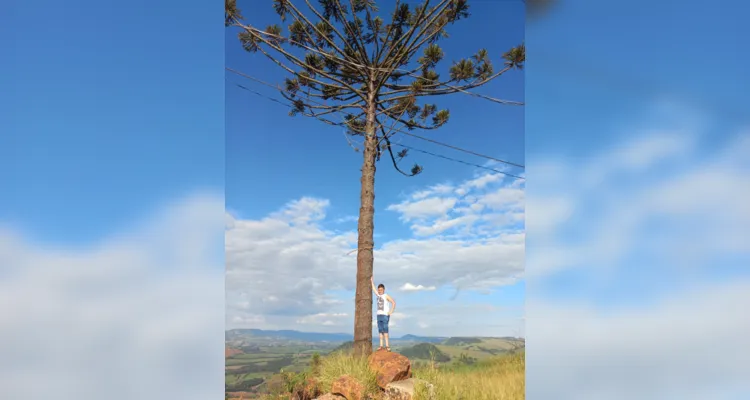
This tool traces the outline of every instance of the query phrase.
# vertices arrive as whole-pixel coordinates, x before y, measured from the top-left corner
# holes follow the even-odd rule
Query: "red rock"
[[[427,395],[429,399],[433,399],[435,397],[434,386],[424,381],[412,378],[395,382],[388,385],[385,391],[385,400],[413,400],[415,394],[417,384],[424,384],[427,390]]]
[[[297,386],[292,394],[291,398],[294,400],[311,400],[321,395],[318,384],[316,380],[312,378],[308,378],[303,384]]]
[[[376,351],[369,356],[369,365],[377,375],[377,383],[380,388],[384,389],[391,383],[407,379],[411,377],[411,364],[407,357],[394,352],[382,351]]]
[[[331,392],[336,395],[341,395],[347,400],[364,400],[365,390],[362,384],[361,384],[353,378],[347,375],[344,375],[333,382]]]
[[[321,395],[318,382],[313,378],[308,378],[305,385],[305,392],[307,396],[311,399]]]

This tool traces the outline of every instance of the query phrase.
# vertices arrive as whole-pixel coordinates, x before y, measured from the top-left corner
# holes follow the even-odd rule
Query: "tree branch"
[[[351,37],[353,39],[355,47],[361,57],[361,62],[366,65],[369,64],[368,56],[365,48],[361,44],[359,40],[359,35],[352,31],[352,29],[346,16],[344,8],[339,0],[332,0],[336,5],[336,7],[339,13],[340,20],[344,28]],[[352,13],[354,18],[353,23],[356,23],[356,16],[352,8]]]
[[[390,70],[391,65],[387,62],[393,56],[393,51],[399,48],[402,40],[406,39],[407,43],[413,33],[417,28],[422,20],[430,17],[440,6],[440,4],[433,9],[429,14],[423,18],[419,18],[424,15],[424,11],[429,7],[430,0],[426,0],[420,11],[420,15],[418,18],[417,23],[413,24],[409,30],[388,47],[388,51],[383,59],[381,64],[380,58],[382,53],[378,55],[377,63]],[[395,20],[395,13],[392,19],[391,27],[393,27]],[[451,0],[442,0],[442,4],[448,3]],[[401,1],[397,1],[396,10],[397,12],[400,2]],[[389,33],[393,30],[389,29]],[[383,49],[385,51],[385,45]]]
[[[311,81],[323,85],[325,85],[339,89],[348,89],[359,96],[366,101],[367,99],[364,93],[348,84],[332,76],[326,72],[311,66],[277,46],[257,33],[258,32],[263,32],[251,27],[247,27],[249,33],[267,45],[283,55],[290,61],[304,69],[308,69],[330,80],[343,85],[343,87],[334,85],[320,81],[312,77],[306,78]],[[296,76],[300,74],[286,66],[258,46],[258,49],[267,57],[292,74]]]
[[[409,31],[400,38],[389,47],[389,50],[381,64],[382,67],[388,68],[389,72],[388,77],[396,67],[397,68],[404,58],[397,55],[405,48],[411,48],[412,46],[401,45],[401,41],[405,39],[407,44],[422,21],[431,18],[427,25],[420,28],[420,33],[414,38],[415,42],[419,39],[425,30],[427,29],[438,20],[451,0],[442,0],[442,2],[435,6],[429,14],[421,18],[418,17],[417,23],[413,24]],[[420,16],[424,16],[424,12],[429,6],[429,0],[426,1],[420,12]],[[394,54],[394,50],[398,50],[398,53]]]
[[[413,173],[407,173],[400,169],[393,153],[392,146],[388,137],[384,137],[384,138],[386,142],[386,146],[391,158],[394,167],[397,171],[403,175],[408,177],[412,177],[417,175],[421,172],[421,168],[417,169],[415,168]]]
[[[361,109],[360,103],[364,100],[360,100],[356,102],[343,105],[312,105],[309,103],[314,103],[308,99],[308,102],[303,101],[306,109],[315,110],[327,110],[316,115],[325,115],[341,111],[348,109]],[[296,99],[286,94],[287,90],[278,89],[280,93],[284,98],[293,103],[299,100],[302,101],[301,99]],[[321,103],[314,102],[318,104]]]
[[[395,115],[386,109],[383,109],[382,113],[393,120],[397,121],[405,126],[410,130],[415,128],[427,130],[434,130],[439,128],[445,124],[447,120],[441,122],[437,122],[432,126],[428,126],[421,124],[414,120],[406,121],[402,120],[403,113],[398,116]],[[379,102],[378,107],[382,109],[382,106]]]
[[[444,86],[448,89],[425,89],[415,93],[408,93],[410,94],[389,98],[387,98],[387,101],[396,101],[413,96],[419,97],[439,95],[450,94],[460,92],[467,93],[464,91],[486,84],[511,69],[511,67],[507,67],[484,80],[477,81],[458,87],[450,85],[448,82],[453,82],[453,80],[438,83],[429,85],[430,86]],[[400,93],[404,93],[409,90],[405,88],[397,90],[383,93],[380,96],[387,96]],[[472,92],[468,94],[475,95]]]
[[[308,26],[309,26],[335,50],[343,57],[347,57],[346,56],[345,52],[337,46],[337,44],[326,35],[325,32],[321,32],[318,28],[316,24],[314,24],[295,6],[294,5],[291,0],[288,0],[287,3],[298,17],[303,19]],[[310,5],[309,1],[306,1],[307,4],[320,19],[322,21],[324,21],[324,18],[316,12],[314,8]],[[346,42],[337,30],[332,25],[328,24],[333,30],[333,32],[337,33],[344,43],[344,44],[348,44]],[[295,20],[299,20],[296,17]]]
[[[411,173],[407,173],[400,169],[398,165],[398,161],[393,153],[392,147],[388,133],[391,132],[386,133],[382,125],[376,117],[376,122],[380,128],[382,135],[382,139],[386,141],[386,146],[393,164],[394,168],[400,173],[405,176],[410,177],[417,175],[422,172],[422,168],[418,165],[414,166]],[[404,158],[405,154],[399,157],[399,161]],[[380,152],[380,141],[378,141],[378,148]],[[391,126],[391,131],[393,128]]]

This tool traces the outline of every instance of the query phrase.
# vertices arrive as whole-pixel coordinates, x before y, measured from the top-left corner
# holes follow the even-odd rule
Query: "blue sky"
[[[356,230],[355,218],[359,207],[359,180],[362,155],[349,148],[341,130],[304,117],[289,117],[287,108],[238,87],[238,83],[270,97],[281,98],[273,89],[227,72],[226,101],[226,209],[238,220],[261,221],[290,202],[306,197],[328,200],[324,218],[318,222],[319,230],[342,233]],[[451,121],[444,127],[434,132],[414,131],[421,135],[516,163],[524,164],[523,107],[502,105],[463,95],[453,95],[435,100],[439,107],[451,109]],[[378,165],[376,180],[376,246],[414,238],[411,221],[402,220],[405,214],[387,210],[389,206],[407,201],[412,194],[440,184],[458,185],[483,174],[481,169],[413,152],[404,162],[421,164],[425,170],[419,177],[407,178],[397,173],[386,157]],[[472,5],[472,18],[456,23],[449,31],[451,37],[442,43],[446,56],[442,64],[443,71],[455,60],[470,56],[481,47],[487,48],[497,68],[502,64],[501,54],[524,41],[524,5],[520,1],[478,2]],[[229,30],[225,37],[227,66],[272,84],[283,83],[284,73],[261,54],[251,54],[242,49],[236,37],[237,30]],[[507,305],[519,311],[497,318],[513,318],[511,324],[518,325],[524,294],[522,281],[511,286],[504,286],[490,294],[478,294],[472,290],[458,294],[454,304],[478,303]],[[456,293],[452,280],[435,281],[438,290],[411,294],[399,294],[402,299],[399,308],[404,313],[426,305],[449,303]],[[508,100],[523,101],[523,74],[513,70],[477,92]],[[401,135],[405,145],[485,166],[488,160]],[[250,22],[264,27],[280,20],[270,5],[244,13]],[[343,291],[335,296],[346,303],[339,311],[351,314],[351,292]],[[405,284],[376,262],[375,276],[393,276],[392,287]],[[273,268],[273,265],[249,265],[250,261],[234,268],[229,260],[229,269]],[[291,327],[305,330],[330,329],[335,327],[296,326],[290,321]],[[502,188],[509,180],[483,189],[485,194]],[[493,233],[508,229],[522,230],[522,224],[498,227]],[[423,333],[441,334],[438,328],[422,329]],[[394,3],[380,3],[381,10],[389,10]],[[249,10],[249,2],[239,2],[240,9]],[[349,323],[342,323],[338,330],[349,331]],[[345,270],[354,271],[352,257]],[[483,334],[481,327],[473,326],[475,334]],[[232,326],[232,312],[228,310],[228,323]],[[524,170],[516,168],[507,172],[518,174]],[[227,277],[227,285],[234,279],[231,273]],[[432,273],[426,272],[422,276],[427,280]],[[258,322],[255,316],[248,325]],[[464,43],[474,43],[469,49]]]
[[[155,210],[178,197],[199,190],[222,191],[224,177],[223,92],[223,48],[217,44],[224,31],[207,23],[185,28],[185,21],[193,21],[213,12],[220,19],[220,11],[206,6],[177,7],[171,2],[111,5],[105,17],[97,15],[101,5],[93,1],[79,0],[72,2],[14,2],[4,7],[1,27],[5,50],[0,72],[2,77],[5,96],[0,99],[0,119],[5,131],[13,133],[0,139],[0,166],[3,194],[0,198],[0,221],[24,231],[38,240],[60,244],[82,245],[96,241],[131,224],[148,210]],[[28,22],[47,21],[29,29]]]
[[[556,184],[540,179],[528,187],[530,197],[567,191],[588,204],[569,223],[559,227],[567,243],[579,242],[583,230],[591,228],[584,216],[603,211],[595,206],[608,188],[633,197],[646,188],[658,187],[684,171],[710,159],[736,140],[737,132],[749,122],[740,109],[748,100],[748,82],[743,77],[750,63],[742,54],[746,45],[741,38],[748,29],[741,24],[740,14],[708,3],[688,2],[677,7],[647,2],[633,2],[616,7],[574,2],[555,8],[553,16],[528,25],[529,60],[539,59],[544,62],[529,62],[526,98],[535,105],[526,109],[526,138],[529,173],[540,172],[550,159],[564,163],[572,171]],[[591,168],[607,169],[601,160],[647,137],[671,132],[694,144],[676,157],[664,148],[641,174],[614,170],[608,176],[612,181],[586,192],[582,181]],[[661,268],[646,268],[636,274],[623,270],[608,278],[608,285],[594,293],[600,305],[645,304],[664,295],[661,286],[671,281],[670,286],[680,287],[686,283],[674,276],[674,271]],[[578,298],[589,296],[587,289],[601,284],[601,279],[585,268],[550,276],[534,294]],[[642,227],[642,235],[659,230],[659,235],[673,235],[663,224],[676,222],[663,217]],[[728,278],[741,271],[735,265],[717,266],[700,274],[716,274]],[[623,265],[656,263],[632,255]],[[531,254],[539,241],[531,234],[527,244]],[[710,35],[696,27],[711,25]],[[616,34],[628,29],[628,36]]]
[[[746,72],[750,66],[747,50],[746,2],[611,2],[563,1],[545,17],[527,24],[526,147],[529,183],[526,189],[527,357],[527,398],[589,399],[747,398],[750,391],[742,372],[750,355],[743,347],[743,334],[750,325],[745,309],[750,289],[747,200],[749,193],[750,118],[743,108],[750,100]],[[711,340],[710,352],[700,350]]]
[[[742,53],[746,46],[744,39],[748,30],[741,17],[747,6],[738,1],[732,1],[740,10],[732,11],[709,2],[687,1],[677,6],[668,2],[651,2],[640,0],[616,5],[574,1],[555,7],[551,16],[530,25],[527,34],[530,61],[534,58],[541,62],[529,62],[527,96],[537,97],[537,107],[527,109],[527,148],[529,153],[554,152],[560,150],[580,155],[610,144],[614,135],[628,135],[625,131],[610,133],[611,128],[627,123],[627,115],[644,113],[644,99],[670,95],[681,98],[685,105],[721,113],[721,119],[733,124],[744,122],[736,115],[744,113],[740,105],[746,102],[749,84],[743,77],[749,61]],[[608,134],[592,135],[583,130],[569,132],[567,128],[582,122],[584,109],[586,129],[604,129]],[[651,116],[652,123],[665,124],[656,116]],[[572,140],[577,137],[586,140]]]
[[[223,262],[224,109],[222,9],[216,2],[139,1],[106,3],[83,0],[63,2],[43,0],[35,2],[4,1],[0,7],[0,42],[4,51],[0,68],[0,313],[0,398],[45,398],[49,386],[62,398],[93,399],[108,391],[112,399],[181,397],[187,399],[204,399],[223,392],[224,267]],[[44,388],[34,383],[41,377],[49,379]],[[39,332],[56,332],[41,340]]]
[[[279,204],[304,195],[325,195],[337,206],[343,207],[358,198],[359,193],[347,183],[358,184],[362,153],[355,153],[348,147],[340,129],[300,117],[288,118],[286,108],[228,83],[226,88],[227,148],[227,206],[247,217],[259,217],[276,210]],[[485,153],[492,149],[492,156],[519,163],[524,162],[523,107],[503,106],[467,96],[449,96],[439,99],[438,106],[451,109],[451,122],[442,129],[432,132],[413,132],[428,137]],[[463,23],[457,23],[450,32],[452,37],[442,44],[446,55],[443,65],[446,69],[453,60],[470,56],[481,47],[486,47],[499,66],[501,53],[523,41],[524,7],[520,2],[481,3],[473,6],[471,18]],[[424,164],[425,174],[416,179],[407,179],[383,164],[378,171],[379,197],[391,198],[411,188],[436,184],[451,179],[460,179],[473,172],[471,167],[415,153],[404,162]],[[252,54],[243,50],[237,39],[235,30],[228,30],[226,36],[226,65],[272,84],[283,83],[286,74],[260,54]],[[512,72],[482,89],[481,93],[489,93],[504,99],[523,100],[523,74]],[[480,164],[486,160],[446,149],[406,136],[404,144]],[[262,25],[280,22],[271,5],[254,9],[248,20]],[[280,98],[275,90],[227,72],[227,82],[236,82],[275,98]],[[500,16],[502,22],[500,32],[493,31],[494,21]],[[477,45],[467,49],[464,43],[477,39]],[[255,193],[255,187],[264,188],[262,197]],[[239,2],[239,6],[248,9],[250,3]],[[389,9],[387,1],[380,7]],[[284,180],[281,186],[279,179],[282,175]]]

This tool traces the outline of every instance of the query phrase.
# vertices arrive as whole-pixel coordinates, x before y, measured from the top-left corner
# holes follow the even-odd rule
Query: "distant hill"
[[[293,330],[272,330],[250,329],[233,329],[225,332],[225,338],[227,341],[256,338],[263,339],[277,339],[293,341],[314,342],[344,343],[353,341],[353,334],[337,333],[304,332]],[[442,344],[450,346],[459,346],[483,343],[483,339],[474,337],[435,337],[407,334],[402,337],[391,337],[391,343],[398,345],[408,345],[412,343],[421,343]],[[378,335],[374,332],[373,337],[373,343],[377,344],[379,341]],[[507,338],[509,340],[517,340],[519,339]]]
[[[482,343],[482,340],[480,338],[468,337],[451,337],[443,342],[444,345],[453,346],[458,346],[465,345]]]
[[[331,351],[332,353],[342,351],[348,351],[352,349],[353,347],[353,341],[347,341],[338,346]]]
[[[226,332],[225,337],[228,340],[239,338],[243,336],[249,336],[269,338],[280,338],[294,340],[314,342],[342,342],[352,340],[353,338],[352,334],[334,333],[324,333],[304,332],[293,330],[271,330],[249,329],[234,329]]]
[[[404,341],[414,342],[431,343],[442,343],[447,338],[443,337],[435,337],[419,336],[408,334],[395,340]]]
[[[447,362],[451,360],[450,356],[446,354],[433,344],[429,343],[422,343],[400,350],[401,354],[411,359],[433,360],[437,362]]]

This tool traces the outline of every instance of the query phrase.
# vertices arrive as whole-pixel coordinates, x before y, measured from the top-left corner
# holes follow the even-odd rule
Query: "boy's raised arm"
[[[375,277],[371,276],[371,287],[374,293],[377,293],[377,289],[374,284],[374,278]]]

